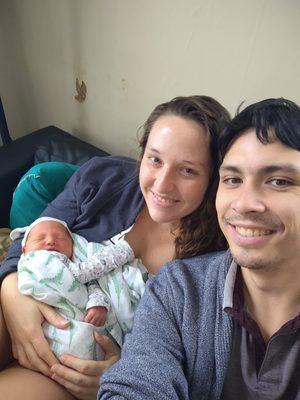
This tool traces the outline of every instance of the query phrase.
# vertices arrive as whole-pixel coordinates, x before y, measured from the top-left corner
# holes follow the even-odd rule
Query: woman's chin
[[[149,214],[152,220],[157,223],[162,224],[170,224],[177,223],[180,219],[180,218],[173,214],[169,213],[164,210],[163,211],[153,210],[149,210]]]

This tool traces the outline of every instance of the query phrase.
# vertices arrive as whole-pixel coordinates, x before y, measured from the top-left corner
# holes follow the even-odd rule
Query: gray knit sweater
[[[232,334],[232,320],[223,310],[222,306],[225,280],[232,259],[229,252],[220,252],[184,260],[171,262],[163,267],[157,277],[150,280],[136,315],[133,333],[127,336],[120,361],[111,368],[102,378],[98,399],[163,400],[188,400],[219,399],[220,397],[230,355]]]

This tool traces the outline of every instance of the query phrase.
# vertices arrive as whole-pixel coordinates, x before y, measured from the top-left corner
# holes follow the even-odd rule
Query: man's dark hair
[[[270,143],[274,138],[274,134],[279,141],[288,146],[299,151],[300,149],[300,109],[298,105],[292,101],[281,98],[275,99],[271,98],[258,102],[247,107],[235,116],[223,132],[219,140],[220,163],[233,143],[246,131],[250,129],[255,129],[257,138],[264,144]]]

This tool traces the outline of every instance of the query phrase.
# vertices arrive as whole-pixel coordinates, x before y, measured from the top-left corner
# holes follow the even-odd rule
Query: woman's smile
[[[176,199],[175,199],[167,195],[161,194],[158,193],[152,190],[150,190],[151,194],[152,194],[154,203],[155,203],[159,206],[164,207],[172,207],[176,205],[181,201]]]
[[[154,221],[162,223],[170,223],[177,222],[194,211],[201,203],[207,188],[210,175],[211,162],[209,150],[209,141],[205,129],[194,121],[175,115],[166,115],[158,118],[150,132],[145,151],[140,165],[140,185],[151,217]]]

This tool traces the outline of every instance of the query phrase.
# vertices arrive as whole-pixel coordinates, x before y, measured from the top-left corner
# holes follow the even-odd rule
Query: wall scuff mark
[[[85,82],[83,80],[80,84],[78,78],[76,78],[76,91],[77,93],[74,97],[78,102],[82,103],[86,98],[87,90]]]

